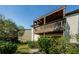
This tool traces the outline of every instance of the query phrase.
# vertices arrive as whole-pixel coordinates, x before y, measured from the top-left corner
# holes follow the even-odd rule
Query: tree
[[[23,35],[25,30],[23,26],[19,26],[18,28],[19,32],[18,31],[18,36],[22,36]]]
[[[24,32],[23,32],[24,28],[22,26],[21,27],[19,27],[12,21],[10,19],[6,19],[4,16],[0,15],[0,39],[4,39],[4,40],[12,40],[12,41],[15,41],[18,40],[18,33],[20,31],[21,34],[20,35],[22,35]],[[20,30],[21,30],[21,31]]]
[[[5,17],[4,19],[2,15],[0,15],[0,38],[1,40],[4,36],[4,21]]]
[[[18,28],[15,23],[10,20],[5,20],[4,23],[4,27],[5,39],[6,37],[9,41],[9,39],[17,40],[18,38],[18,30],[17,32]]]

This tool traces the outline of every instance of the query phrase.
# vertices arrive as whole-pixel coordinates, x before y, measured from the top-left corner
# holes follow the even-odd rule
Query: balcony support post
[[[62,20],[61,22],[61,28],[63,25]]]
[[[45,33],[43,33],[44,38],[45,37]]]
[[[46,17],[44,17],[44,25],[46,22]]]
[[[46,17],[44,17],[44,24],[46,24]],[[43,34],[45,38],[45,31]]]
[[[63,15],[63,19],[65,19],[65,18],[66,14],[65,16],[66,10],[66,6],[64,6]],[[63,31],[63,38],[64,36],[64,30]],[[62,26],[64,25],[63,23]],[[64,29],[64,27],[62,28]]]

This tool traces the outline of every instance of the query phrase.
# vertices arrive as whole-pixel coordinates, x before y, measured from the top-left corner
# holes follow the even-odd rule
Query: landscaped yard
[[[53,38],[42,37],[40,38],[39,39],[36,43],[36,41],[31,41],[24,43],[18,43],[7,41],[0,41],[0,53],[3,54],[78,54],[79,52],[79,46],[78,48],[79,45],[77,44],[78,45],[74,44],[68,43],[65,38],[55,38],[57,37]]]
[[[30,49],[28,45],[26,44],[19,44],[17,48],[16,53],[23,53],[21,54],[25,53],[29,53]]]
[[[38,53],[39,53],[39,48],[32,48],[27,44],[18,44],[17,47],[16,53],[19,54],[30,54],[35,53],[33,54]]]

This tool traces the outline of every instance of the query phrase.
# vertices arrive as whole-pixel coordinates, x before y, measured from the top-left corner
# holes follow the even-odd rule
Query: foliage
[[[60,40],[62,39],[61,37],[60,39],[59,38],[57,42],[52,42],[55,44],[51,45],[51,47],[49,49],[49,53],[62,54],[70,54],[79,53],[78,51],[78,47],[77,49],[76,44],[69,43],[64,40]]]
[[[70,54],[78,54],[79,52],[79,48],[75,45],[77,44],[71,43],[67,44],[66,43],[65,52],[63,53]]]
[[[79,33],[75,35],[75,36],[78,42],[79,40]]]
[[[51,47],[49,49],[49,53],[53,53],[57,54],[62,53],[65,51],[65,42],[62,37],[61,39],[58,38],[53,38],[49,40],[51,40]]]
[[[17,48],[17,47],[16,43],[8,42],[4,41],[0,41],[0,53],[3,54],[11,54],[16,52]]]
[[[18,29],[15,23],[9,19],[6,19],[4,16],[0,15],[0,39],[4,39],[8,40],[12,38],[13,39],[17,37],[18,33],[17,34],[17,29]]]
[[[72,43],[67,42],[65,38],[57,38],[55,37],[53,38],[41,37],[38,42],[39,44],[39,46],[40,50],[46,52],[44,53],[48,53],[52,54],[51,53],[55,54],[59,54],[66,53],[64,54],[70,53],[68,54],[75,53],[79,53],[78,51],[79,51],[75,44],[70,44]]]
[[[38,48],[38,42],[36,41],[28,41],[27,43],[30,48]]]
[[[44,37],[40,37],[42,38],[39,38],[38,42],[40,50],[43,51],[45,51],[45,53],[49,53],[49,49],[51,45],[50,42],[51,40],[47,38]]]
[[[19,44],[17,49],[16,52],[16,53],[20,54],[18,53],[23,54],[29,53],[30,48],[29,47],[27,44]]]
[[[19,35],[23,35],[24,31],[23,32],[24,28],[22,26],[18,27],[13,21],[10,20],[12,19],[7,19],[2,15],[0,15],[0,40],[6,40],[17,41],[18,38],[18,33],[20,29],[20,34]]]
[[[18,36],[22,36],[23,35],[25,30],[23,26],[19,26],[18,28],[19,32],[18,31]]]

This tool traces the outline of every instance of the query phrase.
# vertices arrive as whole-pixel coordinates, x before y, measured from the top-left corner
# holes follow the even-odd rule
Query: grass
[[[19,44],[16,52],[18,54],[25,54],[29,53],[30,49],[28,45],[26,44]]]

